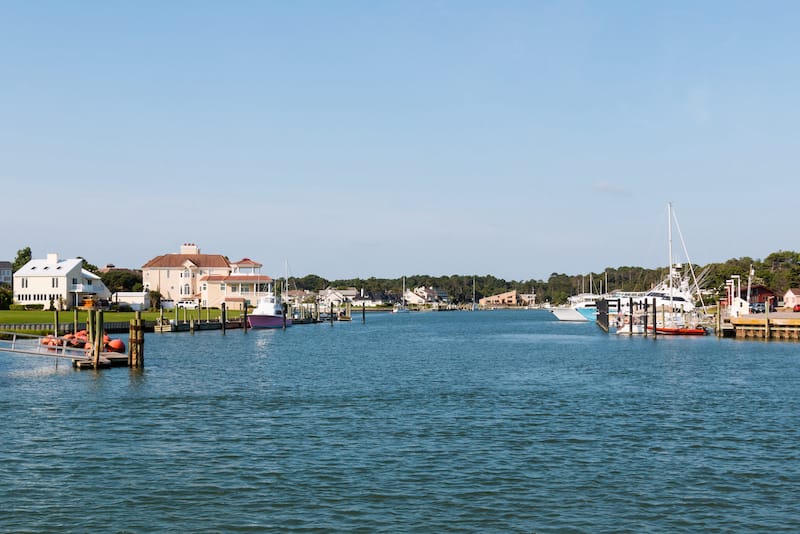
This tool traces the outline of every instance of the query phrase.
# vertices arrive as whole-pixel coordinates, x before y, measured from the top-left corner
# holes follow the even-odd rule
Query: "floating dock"
[[[94,353],[85,349],[71,346],[67,339],[48,336],[39,336],[23,334],[16,332],[0,332],[0,351],[12,353],[71,360],[73,367],[80,369],[94,368]],[[118,366],[127,366],[129,359],[127,354],[103,351],[99,354],[98,367],[104,368]]]

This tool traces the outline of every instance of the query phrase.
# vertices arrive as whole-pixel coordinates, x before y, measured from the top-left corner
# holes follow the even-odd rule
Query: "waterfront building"
[[[15,303],[25,305],[40,305],[45,309],[65,310],[84,305],[85,301],[90,301],[94,304],[101,304],[109,299],[111,294],[98,275],[82,268],[83,260],[79,258],[59,260],[57,253],[49,253],[45,259],[33,259],[27,263],[13,275],[13,299]]]
[[[170,253],[154,257],[142,267],[143,284],[146,290],[160,293],[162,300],[167,299],[177,303],[189,303],[206,307],[220,307],[223,302],[230,309],[243,309],[246,304],[255,305],[258,298],[265,295],[272,281],[269,276],[261,274],[262,264],[245,257],[237,262],[230,262],[225,255],[217,254],[203,254],[195,243],[186,243],[181,246],[179,253]]]

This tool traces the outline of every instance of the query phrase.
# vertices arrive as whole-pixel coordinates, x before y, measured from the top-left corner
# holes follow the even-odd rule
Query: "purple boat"
[[[274,294],[270,289],[267,294],[258,299],[258,304],[252,314],[248,315],[248,321],[250,328],[256,329],[261,328],[282,328],[284,325],[288,327],[292,325],[291,317],[284,318],[284,313],[281,305],[277,304]]]

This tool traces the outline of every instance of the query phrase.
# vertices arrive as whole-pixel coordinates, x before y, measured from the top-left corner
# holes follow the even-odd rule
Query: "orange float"
[[[112,352],[123,353],[125,352],[125,344],[122,340],[118,339],[111,339],[106,345],[108,350]]]

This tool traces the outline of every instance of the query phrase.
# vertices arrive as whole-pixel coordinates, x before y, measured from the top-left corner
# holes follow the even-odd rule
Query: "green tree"
[[[17,251],[17,255],[12,265],[12,272],[16,272],[32,259],[32,253],[30,247],[26,247]]]
[[[11,305],[13,301],[13,293],[11,289],[4,284],[0,289],[0,310],[9,310]]]
[[[86,270],[95,274],[99,274],[99,268],[95,265],[90,263],[84,258],[80,256],[77,256],[77,258],[82,260],[82,268]]]

